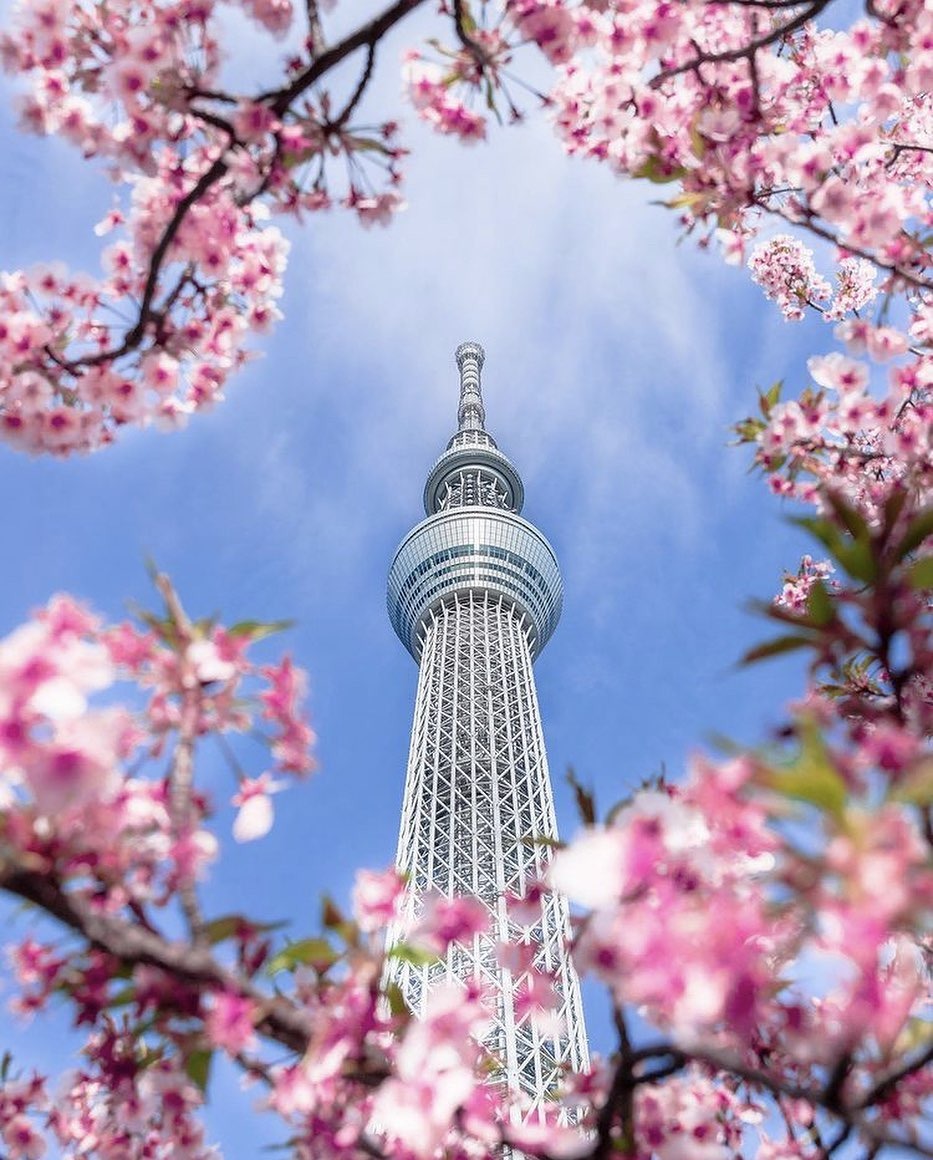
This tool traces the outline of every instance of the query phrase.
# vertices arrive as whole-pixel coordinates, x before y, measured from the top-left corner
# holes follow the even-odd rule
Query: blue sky
[[[747,473],[748,452],[727,449],[729,424],[755,408],[755,384],[802,381],[807,354],[829,349],[829,334],[819,322],[788,326],[743,274],[677,240],[673,214],[650,204],[659,188],[622,184],[600,167],[567,162],[544,121],[492,133],[489,143],[469,149],[429,136],[400,105],[395,59],[416,34],[402,30],[383,51],[379,101],[402,117],[411,156],[405,190],[411,207],[387,230],[366,231],[339,212],[294,229],[283,321],[258,358],[229,386],[227,402],[180,433],[131,432],[114,448],[86,460],[35,461],[0,446],[6,564],[0,577],[0,631],[7,632],[53,592],[67,588],[113,618],[152,597],[142,561],[149,555],[170,573],[193,615],[220,611],[225,619],[294,617],[283,644],[309,672],[320,772],[309,784],[278,799],[280,820],[269,839],[240,849],[228,838],[232,809],[218,813],[226,859],[208,893],[211,907],[293,919],[296,936],[314,927],[319,893],[347,894],[355,867],[392,861],[417,673],[384,613],[385,574],[396,544],[419,517],[424,477],[455,426],[457,379],[452,350],[466,338],[484,344],[487,426],[524,476],[526,512],[556,547],[566,583],[563,622],[535,667],[560,821],[567,837],[577,825],[563,775],[570,764],[606,807],[662,768],[677,777],[689,753],[713,732],[758,742],[781,720],[781,704],[801,691],[800,667],[788,662],[738,672],[733,662],[769,629],[742,609],[747,598],[771,596],[804,547],[761,481]],[[6,177],[0,189],[0,269],[56,258],[95,271],[98,242],[90,229],[110,204],[110,189],[70,149],[15,132],[6,84],[0,115]],[[252,1155],[249,1098],[225,1089],[211,1125],[231,1156]],[[230,787],[218,753],[203,754],[203,780],[223,802]],[[589,1028],[594,1046],[610,1046],[603,1004],[589,995]],[[33,1034],[21,1061],[61,1055],[54,1040]]]

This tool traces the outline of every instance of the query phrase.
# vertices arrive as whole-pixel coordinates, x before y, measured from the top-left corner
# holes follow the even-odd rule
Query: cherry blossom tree
[[[617,1050],[566,1082],[549,1109],[529,1117],[518,1096],[488,1084],[480,987],[439,990],[415,1020],[386,972],[385,936],[406,887],[394,871],[360,871],[350,912],[326,902],[319,931],[289,942],[258,918],[203,914],[199,888],[219,849],[196,761],[205,738],[217,738],[230,757],[236,840],[260,840],[274,825],[273,797],[314,765],[296,667],[254,662],[253,645],[277,626],[192,620],[165,576],[154,577],[164,608],[134,624],[106,625],[73,599],[57,597],[0,644],[0,889],[34,908],[38,924],[11,952],[21,1012],[63,1002],[87,1034],[83,1058],[63,1089],[8,1057],[0,1069],[0,1135],[7,1156],[212,1156],[198,1117],[217,1052],[243,1071],[295,1157],[481,1158],[510,1145],[530,1156],[807,1159],[933,1153],[929,955],[933,830],[930,441],[933,322],[929,192],[933,162],[933,10],[921,0],[869,0],[863,12],[822,0],[518,0],[502,4],[441,0],[435,38],[402,63],[413,110],[442,133],[473,143],[496,121],[544,111],[566,151],[663,187],[680,229],[748,271],[790,322],[813,310],[833,325],[793,399],[776,383],[736,430],[774,491],[811,509],[798,519],[820,547],[762,610],[780,631],[746,656],[748,664],[792,650],[809,656],[811,681],[772,746],[694,761],[681,781],[649,785],[602,815],[579,787],[584,834],[554,854],[547,883],[579,905],[572,948],[580,971],[601,980],[613,999]],[[40,0],[23,5],[0,40],[5,68],[22,79],[23,128],[63,137],[112,177],[117,198],[100,222],[102,274],[96,279],[57,267],[5,273],[0,284],[0,430],[15,448],[56,456],[105,447],[125,424],[174,424],[219,401],[251,338],[274,327],[288,249],[271,215],[299,218],[343,206],[367,224],[387,222],[402,205],[400,128],[363,112],[384,36],[423,2],[398,0],[334,41],[316,1],[233,0]],[[226,85],[220,16],[236,6],[284,46],[283,74],[264,91],[240,92]],[[388,955],[439,955],[483,921],[470,899],[437,900]],[[527,1010],[548,1019],[551,985],[523,950],[538,897],[515,901],[515,961]],[[554,76],[546,95],[524,79],[542,57]]]

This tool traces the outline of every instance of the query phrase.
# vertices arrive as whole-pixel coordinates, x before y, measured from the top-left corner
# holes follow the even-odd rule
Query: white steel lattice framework
[[[554,630],[561,611],[562,585],[556,558],[545,538],[520,515],[524,491],[517,471],[487,433],[479,379],[485,353],[476,343],[465,343],[455,353],[460,372],[459,429],[429,475],[423,496],[427,518],[411,531],[397,551],[389,573],[388,604],[393,627],[420,667],[397,858],[399,869],[410,877],[412,912],[425,891],[478,897],[490,911],[490,933],[450,948],[445,963],[398,963],[396,978],[413,1010],[420,1011],[427,989],[444,978],[476,978],[496,996],[496,1012],[486,1045],[501,1062],[500,1080],[528,1097],[533,1115],[558,1085],[563,1069],[586,1067],[587,1051],[578,980],[566,949],[569,926],[565,900],[546,893],[524,927],[507,916],[506,897],[521,896],[544,876],[551,849],[534,838],[557,838],[554,811],[532,663]],[[535,965],[556,977],[560,1018],[548,1034],[531,1018],[517,1015],[513,998],[523,980],[497,961],[496,944],[507,939],[535,943]]]

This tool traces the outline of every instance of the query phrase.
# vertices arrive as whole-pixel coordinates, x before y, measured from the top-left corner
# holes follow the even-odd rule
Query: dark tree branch
[[[691,71],[697,72],[705,64],[729,63],[753,56],[756,52],[777,42],[802,27],[821,12],[833,0],[814,0],[811,4],[795,17],[765,35],[737,48],[714,53],[698,52],[697,56],[691,60],[665,70],[654,77],[650,83],[652,88],[657,88],[665,81],[683,73]]]
[[[913,287],[923,290],[933,290],[933,281],[911,272],[898,265],[885,264],[875,254],[841,240],[829,229],[816,223],[816,214],[805,208],[803,220],[786,212],[779,206],[773,206],[763,203],[759,203],[761,209],[778,217],[792,225],[805,229],[854,256],[863,258],[879,268],[888,272]]]
[[[333,131],[341,131],[346,125],[363,96],[372,76],[376,55],[376,45],[374,43],[367,46],[367,53],[366,62],[355,90],[339,115],[327,128]]]
[[[228,171],[227,162],[220,155],[203,173],[176,206],[152,254],[136,322],[117,346],[71,360],[55,359],[72,374],[118,359],[137,349],[144,341],[148,327],[158,313],[154,306],[161,273],[172,245],[188,213]],[[395,4],[332,47],[314,56],[310,65],[284,88],[260,94],[255,100],[266,104],[280,118],[301,94],[360,47],[374,48],[380,39],[403,18],[422,4],[426,0],[396,0]],[[229,134],[232,130],[224,119],[192,109],[193,114]],[[223,93],[205,91],[194,94],[212,100],[230,103],[234,99]],[[310,0],[309,12],[317,12],[316,0]]]
[[[362,26],[332,47],[325,50],[286,87],[261,94],[256,100],[268,103],[270,108],[277,116],[281,116],[289,109],[293,102],[327,73],[359,48],[374,45],[400,21],[411,12],[423,4],[426,0],[397,0],[394,4],[380,15]]]
[[[899,1065],[886,1076],[879,1080],[873,1088],[858,1102],[857,1107],[861,1109],[866,1109],[886,1099],[903,1079],[927,1067],[933,1060],[933,1043],[932,1041],[920,1055]]]
[[[121,344],[117,347],[69,361],[67,367],[73,373],[80,369],[102,364],[119,358],[137,348],[144,339],[147,326],[153,317],[152,303],[158,288],[159,276],[169,250],[187,214],[226,173],[228,166],[222,157],[218,157],[178,203],[152,255],[143,295],[135,325],[128,331]]]
[[[105,952],[127,967],[143,964],[160,968],[175,979],[198,986],[221,989],[243,995],[255,1003],[261,1014],[256,1030],[298,1054],[306,1050],[310,1038],[305,1017],[283,999],[264,995],[218,963],[206,947],[170,941],[149,929],[95,909],[75,893],[66,893],[48,872],[26,870],[15,865],[0,868],[0,889],[36,906],[87,941],[92,946]]]

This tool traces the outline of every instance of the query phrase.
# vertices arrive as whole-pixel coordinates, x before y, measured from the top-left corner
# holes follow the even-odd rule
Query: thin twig
[[[157,290],[160,272],[169,250],[185,218],[192,207],[200,201],[213,185],[226,174],[228,166],[223,157],[218,157],[178,203],[153,252],[136,323],[128,332],[118,347],[75,359],[68,363],[68,369],[73,372],[117,359],[138,347],[144,338],[147,325],[152,317],[152,303]]]
[[[265,92],[255,99],[266,103],[277,116],[281,117],[295,100],[330,70],[359,48],[375,44],[403,18],[423,4],[426,0],[397,0],[394,4],[377,17],[360,27],[337,44],[321,53],[311,64],[283,88]]]
[[[306,11],[308,26],[308,47],[312,60],[316,59],[323,51],[326,45],[319,7],[317,0],[306,0]]]
[[[651,87],[657,88],[665,81],[688,71],[697,71],[705,64],[728,63],[748,58],[761,49],[765,48],[789,35],[807,23],[827,7],[831,0],[815,0],[802,13],[776,28],[769,33],[738,48],[712,53],[699,52],[696,57],[679,65],[664,70],[653,78],[650,83]]]
[[[367,46],[367,56],[365,66],[355,89],[344,108],[335,120],[325,128],[338,132],[344,128],[363,96],[371,78],[376,58],[376,46],[374,42]]]
[[[170,811],[176,839],[188,837],[192,829],[192,800],[194,780],[194,757],[201,705],[201,688],[193,683],[183,690],[177,741],[174,749],[169,776]],[[177,635],[179,651],[183,652],[194,639],[194,629],[168,577],[162,573],[155,577],[155,585],[162,596]],[[183,874],[177,891],[193,942],[198,946],[204,940],[204,924],[195,884]]]

